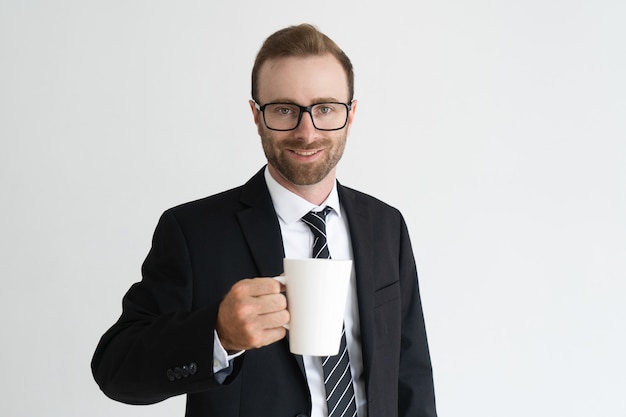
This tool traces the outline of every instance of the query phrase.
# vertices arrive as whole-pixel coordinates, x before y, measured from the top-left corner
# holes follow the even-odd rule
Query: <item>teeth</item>
[[[303,156],[310,156],[316,153],[318,151],[293,151],[297,154]]]

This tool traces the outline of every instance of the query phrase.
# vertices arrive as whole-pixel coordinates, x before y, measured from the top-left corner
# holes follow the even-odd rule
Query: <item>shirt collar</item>
[[[312,210],[317,212],[325,207],[331,207],[338,216],[341,216],[341,212],[338,195],[337,186],[337,182],[335,181],[331,192],[325,201],[318,207],[292,192],[288,190],[277,182],[271,175],[267,167],[265,167],[264,175],[275,210],[279,218],[287,224],[291,224],[301,219],[307,213]]]

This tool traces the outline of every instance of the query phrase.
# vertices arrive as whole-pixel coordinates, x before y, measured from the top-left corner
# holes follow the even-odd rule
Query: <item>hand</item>
[[[285,337],[287,331],[283,326],[289,322],[286,297],[281,292],[285,287],[279,282],[271,278],[256,278],[242,280],[236,283],[227,294],[219,306],[217,318],[216,329],[222,345],[229,352],[253,349],[268,345]]]

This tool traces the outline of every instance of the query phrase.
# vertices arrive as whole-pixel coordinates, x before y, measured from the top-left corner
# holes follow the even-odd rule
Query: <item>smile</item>
[[[309,151],[299,151],[293,150],[294,153],[301,156],[310,156],[315,154],[320,151],[315,150]]]

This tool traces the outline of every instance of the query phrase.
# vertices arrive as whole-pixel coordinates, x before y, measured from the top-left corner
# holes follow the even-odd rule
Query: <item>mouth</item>
[[[306,157],[314,155],[320,151],[318,150],[301,150],[303,151],[297,150],[290,150],[297,155]]]

